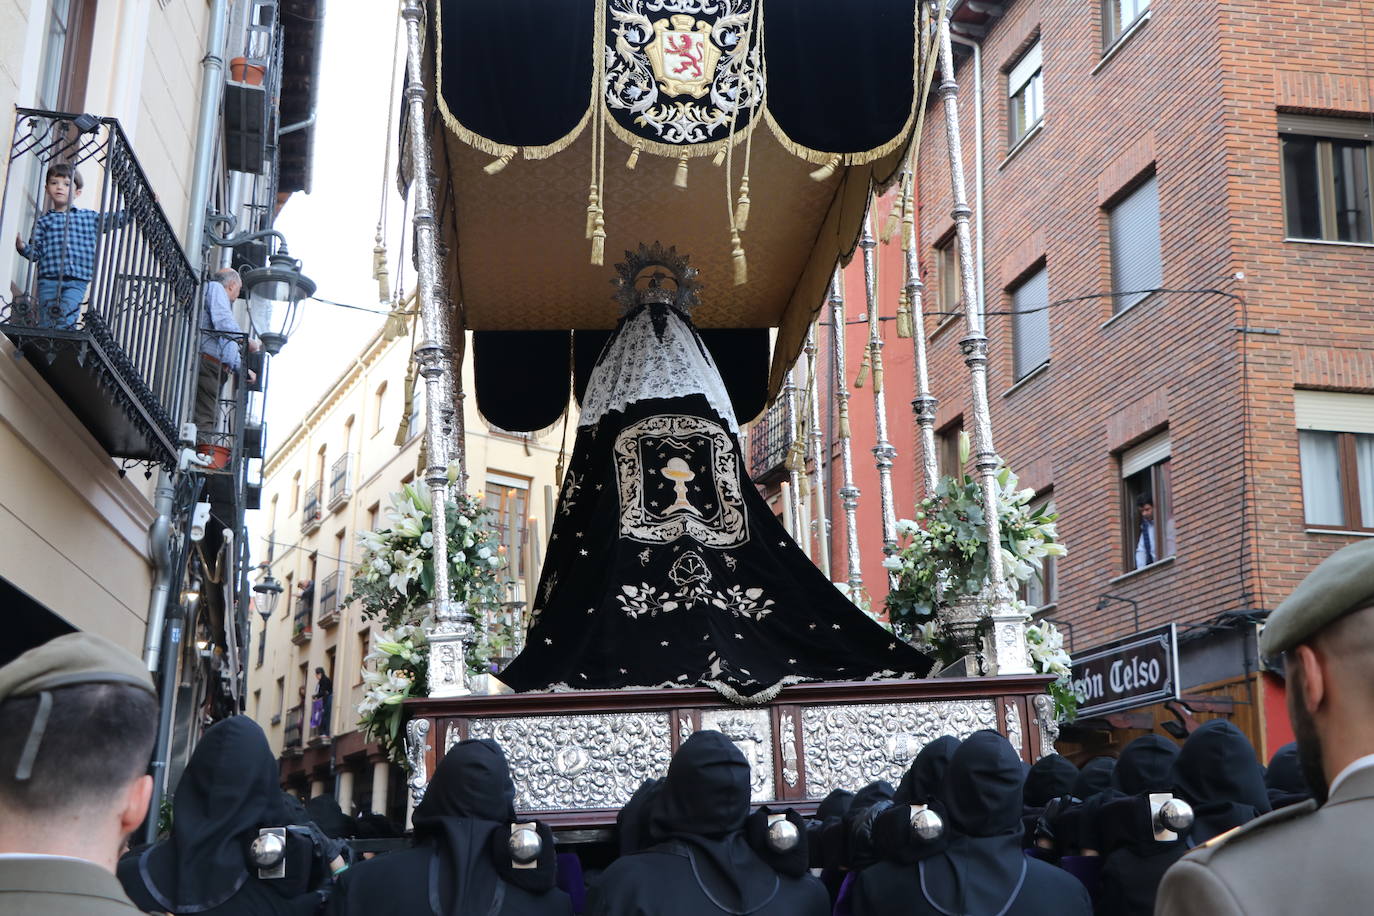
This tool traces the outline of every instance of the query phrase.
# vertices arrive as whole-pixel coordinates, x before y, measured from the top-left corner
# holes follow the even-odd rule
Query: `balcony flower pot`
[[[232,449],[226,446],[211,444],[200,444],[196,450],[200,455],[211,457],[211,463],[206,467],[210,470],[221,470],[229,464],[232,454]]]
[[[246,57],[237,57],[230,60],[230,73],[232,81],[255,86],[261,85],[265,79],[266,67],[259,65],[249,64]]]

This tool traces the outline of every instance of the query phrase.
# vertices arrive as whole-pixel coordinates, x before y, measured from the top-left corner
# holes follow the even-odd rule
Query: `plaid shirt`
[[[127,225],[131,219],[125,211],[107,214],[85,209],[69,208],[61,211],[51,209],[38,218],[30,240],[21,253],[24,258],[37,263],[39,277],[56,279],[64,276],[90,282],[93,276],[99,233]]]

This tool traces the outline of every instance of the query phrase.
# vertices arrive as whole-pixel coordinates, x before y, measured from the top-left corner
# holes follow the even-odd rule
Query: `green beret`
[[[0,669],[0,704],[12,697],[26,697],[57,688],[93,683],[117,683],[142,688],[157,696],[151,676],[141,660],[106,638],[87,632],[78,632],[58,637],[28,651]]]
[[[1269,616],[1261,635],[1260,646],[1262,654],[1270,656],[1292,649],[1344,615],[1374,605],[1374,540],[1366,540],[1345,547],[1332,554],[1313,570]]]

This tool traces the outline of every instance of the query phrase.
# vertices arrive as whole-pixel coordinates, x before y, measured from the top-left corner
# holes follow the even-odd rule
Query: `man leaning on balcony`
[[[240,275],[233,268],[223,268],[215,272],[213,280],[205,285],[202,307],[200,359],[195,406],[195,421],[201,442],[218,431],[218,407],[224,382],[229,374],[237,375],[242,364],[237,336],[244,333],[233,314],[231,303],[237,298],[242,286]],[[255,352],[260,348],[260,341],[251,337],[248,341],[248,348]],[[252,370],[247,370],[247,382],[254,383],[256,376]]]

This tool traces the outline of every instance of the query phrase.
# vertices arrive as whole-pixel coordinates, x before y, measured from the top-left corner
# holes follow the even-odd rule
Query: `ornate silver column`
[[[429,636],[428,688],[431,697],[468,695],[465,659],[465,640],[472,631],[472,622],[462,602],[455,609],[450,594],[446,507],[449,491],[447,467],[453,416],[448,390],[452,353],[446,314],[447,302],[440,289],[440,274],[429,141],[425,124],[425,93],[423,77],[422,6],[420,0],[404,0],[401,13],[406,25],[408,84],[405,91],[407,128],[409,132],[415,205],[415,247],[418,266],[418,293],[423,336],[414,353],[426,390],[426,442],[428,463],[423,473],[432,503],[434,592],[433,596],[434,626]]]
[[[841,448],[842,484],[839,492],[845,517],[847,562],[847,581],[852,593],[862,588],[862,579],[856,514],[860,490],[855,486],[853,476],[853,462],[848,413],[849,398],[845,348],[846,317],[844,303],[842,266],[837,265],[833,276],[829,299],[832,311],[832,340],[835,374],[835,394],[838,416],[838,436]]]
[[[883,348],[875,257],[877,242],[872,230],[872,211],[875,201],[871,196],[864,219],[859,245],[862,251],[869,332],[868,346],[875,414],[875,444],[872,450],[878,473],[884,555],[888,555],[896,551],[896,522],[892,484],[892,467],[896,452],[889,440],[884,390]],[[889,578],[895,583],[895,574],[889,573]]]
[[[922,481],[926,496],[933,494],[939,477],[935,431],[936,409],[939,401],[930,393],[923,311],[923,285],[920,277],[917,247],[919,236],[916,225],[917,208],[912,206],[903,222],[903,244],[905,251],[905,275],[904,284],[913,328],[915,391],[912,405],[918,427],[922,453],[921,458]],[[914,194],[914,172],[908,172]]]
[[[828,493],[825,484],[825,457],[824,434],[819,421],[819,364],[817,358],[816,325],[812,324],[808,327],[804,350],[807,357],[809,388],[807,395],[810,437],[810,451],[813,468],[812,483],[812,523],[815,529],[818,547],[816,561],[818,566],[825,571],[827,578],[831,576],[829,531],[826,504]]]
[[[993,444],[987,389],[987,339],[976,291],[970,224],[971,211],[967,199],[960,134],[958,128],[957,87],[954,72],[948,9],[940,1],[937,25],[942,80],[939,87],[944,113],[953,195],[953,214],[960,258],[960,280],[967,332],[960,345],[971,376],[974,458],[982,493],[989,549],[988,583],[980,600],[980,613],[991,618],[993,626],[990,658],[993,674],[1030,674],[1023,619],[1012,605],[1012,595],[1006,582],[1001,553],[1000,522],[995,508],[999,489],[995,474],[999,462]]]
[[[790,515],[792,529],[789,533],[809,557],[811,552],[809,543],[806,537],[802,514],[801,487],[801,470],[797,467],[799,458],[804,468],[805,451],[796,449],[799,427],[794,366],[788,370],[783,387],[785,422],[787,445],[785,464],[788,474],[788,511]]]

